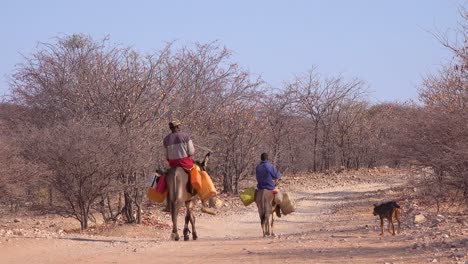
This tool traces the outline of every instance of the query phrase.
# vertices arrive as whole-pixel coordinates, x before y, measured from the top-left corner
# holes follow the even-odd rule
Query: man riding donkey
[[[166,151],[166,159],[168,160],[170,168],[174,168],[181,167],[189,174],[191,178],[196,176],[198,173],[197,168],[194,164],[193,157],[195,153],[195,148],[193,143],[189,134],[181,131],[180,127],[182,123],[178,120],[174,120],[169,123],[169,127],[172,132],[166,136],[163,141],[163,144]],[[202,199],[202,211],[211,214],[215,214],[215,212],[210,208],[206,205],[207,200]],[[200,195],[200,188],[197,186],[191,186],[197,191]],[[164,210],[169,211],[169,207]]]
[[[261,162],[257,165],[256,169],[257,189],[259,190],[263,189],[271,191],[274,195],[274,201],[276,205],[276,216],[281,217],[280,205],[282,200],[282,196],[279,191],[276,187],[276,181],[281,177],[281,173],[277,170],[273,164],[268,161],[268,153],[261,153]]]

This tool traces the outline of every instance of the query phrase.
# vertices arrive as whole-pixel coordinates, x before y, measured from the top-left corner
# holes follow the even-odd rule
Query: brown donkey
[[[263,235],[264,237],[269,236],[274,236],[273,228],[274,222],[274,214],[278,205],[274,204],[274,195],[272,191],[264,189],[260,189],[255,191],[255,201],[257,205],[262,227]]]
[[[193,205],[193,199],[196,195],[192,195],[189,178],[189,174],[182,168],[176,168],[174,169],[169,169],[167,173],[168,201],[169,208],[171,212],[171,216],[173,225],[171,236],[171,238],[177,241],[180,239],[177,227],[177,218],[180,207],[185,203],[186,210],[185,223],[183,231],[184,239],[185,241],[189,240],[190,230],[187,223],[191,222],[193,241],[198,238],[195,226],[195,216],[192,211]],[[205,169],[210,153],[207,153],[203,161],[199,163],[200,169],[205,170]]]

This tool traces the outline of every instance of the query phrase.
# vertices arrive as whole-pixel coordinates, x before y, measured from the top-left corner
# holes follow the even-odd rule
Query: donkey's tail
[[[171,210],[176,209],[172,207],[175,206],[176,201],[177,197],[176,189],[177,183],[177,176],[176,169],[170,169],[170,171],[167,176],[171,175],[170,179],[168,182],[168,184],[169,194],[167,198],[169,202],[169,206],[171,207]]]
[[[268,216],[267,207],[268,209],[268,200],[266,196],[266,195],[263,194],[262,197],[262,208],[260,217],[261,219],[262,225],[265,222]]]

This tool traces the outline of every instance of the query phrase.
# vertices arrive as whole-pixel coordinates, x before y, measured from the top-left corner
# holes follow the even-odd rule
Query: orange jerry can
[[[217,194],[216,189],[210,177],[207,173],[206,171],[200,171],[199,173],[201,176],[201,183],[202,181],[200,192],[199,190],[199,195],[202,200],[202,201],[206,201],[216,196]]]
[[[160,203],[162,203],[165,199],[167,195],[167,190],[164,192],[163,193],[157,192],[155,188],[153,187],[149,187],[147,193],[147,197],[151,200]]]
[[[193,165],[195,166],[190,170],[190,182],[193,188],[194,188],[199,194],[202,187],[202,182],[200,172],[201,172],[198,166],[197,165]]]
[[[149,199],[156,202],[161,203],[164,201],[167,195],[166,184],[166,178],[165,174],[163,178],[162,175],[157,182],[157,176],[155,176],[150,187],[148,187],[147,195],[148,199]],[[159,187],[160,191],[155,190]]]

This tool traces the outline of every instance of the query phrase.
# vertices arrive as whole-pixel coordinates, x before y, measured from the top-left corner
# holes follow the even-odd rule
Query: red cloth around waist
[[[193,161],[191,157],[186,157],[184,158],[172,160],[169,160],[169,165],[172,169],[173,168],[181,167],[187,170],[189,170],[193,168]]]

